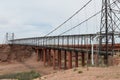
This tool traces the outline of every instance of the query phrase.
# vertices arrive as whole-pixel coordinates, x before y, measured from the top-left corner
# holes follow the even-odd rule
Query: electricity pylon
[[[119,18],[117,14],[117,12],[120,12],[119,3],[120,5],[119,0],[114,0],[116,1],[112,0],[102,0],[102,4],[101,19],[100,34],[99,45],[99,55],[101,55],[101,52],[100,51],[105,51],[105,54],[103,54],[104,56],[105,64],[108,65],[108,56],[110,51],[112,56],[114,53],[115,36],[115,34],[119,28],[120,19]]]

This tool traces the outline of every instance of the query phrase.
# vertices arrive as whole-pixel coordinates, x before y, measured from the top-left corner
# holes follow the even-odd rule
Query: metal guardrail
[[[84,44],[82,45],[87,44],[91,44],[91,41],[92,37],[96,36],[96,34],[85,34],[83,35],[68,35],[58,36],[54,36],[40,37],[25,38],[19,39],[9,40],[9,44],[13,44],[26,45],[40,46],[55,45],[59,45],[57,46],[62,45],[77,45],[75,44],[79,45]]]
[[[39,37],[26,38],[18,39],[11,40],[7,41],[10,43],[8,44],[14,44],[25,45],[40,46],[44,46],[55,45],[59,46],[60,45],[72,45],[73,46],[78,45],[82,45],[91,44],[93,38],[99,34],[82,34],[80,35],[67,35],[57,36],[53,36]],[[119,34],[114,34],[115,36],[119,36]],[[104,37],[104,33],[102,36]],[[110,33],[109,35],[111,35]]]

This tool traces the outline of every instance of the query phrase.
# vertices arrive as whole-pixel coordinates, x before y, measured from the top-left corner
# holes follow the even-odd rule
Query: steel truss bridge
[[[27,46],[31,46],[35,51],[37,56],[37,60],[40,60],[44,62],[44,65],[53,65],[53,68],[59,68],[61,69],[63,65],[65,69],[68,68],[72,68],[73,66],[78,67],[79,64],[78,64],[80,56],[81,56],[82,66],[86,65],[85,64],[86,56],[88,56],[88,61],[90,65],[92,60],[91,58],[95,59],[96,61],[100,55],[104,55],[106,52],[104,48],[102,51],[99,51],[99,44],[93,42],[99,40],[100,36],[99,34],[83,34],[81,35],[69,35],[55,36],[39,37],[25,38],[19,39],[9,40],[9,44],[12,45]],[[120,49],[120,44],[118,43],[117,42],[114,46],[114,52],[119,51]],[[109,55],[112,55],[112,50],[109,50]],[[118,35],[120,34],[115,34],[116,37],[120,36]],[[75,65],[73,62],[74,58],[75,60]],[[104,43],[103,47],[107,46]],[[109,44],[109,48],[110,47],[113,45]],[[105,36],[103,33],[103,37]],[[63,59],[64,61],[63,63],[62,61]],[[95,62],[91,63],[94,64]],[[109,35],[111,35],[110,33]],[[68,62],[68,66],[67,64]],[[64,63],[64,66],[63,64]]]

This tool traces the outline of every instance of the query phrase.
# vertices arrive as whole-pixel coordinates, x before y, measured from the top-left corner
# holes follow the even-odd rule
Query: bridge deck
[[[39,49],[43,48],[52,49],[58,50],[62,50],[65,51],[63,50],[70,51],[75,51],[73,52],[77,51],[78,52],[91,53],[91,49],[79,48],[66,47],[62,47],[58,46],[60,47],[56,46],[40,46],[36,48],[41,48]],[[104,51],[93,50],[94,53],[100,53],[101,55],[107,53]],[[108,54],[112,54],[111,50],[110,52],[109,50]]]

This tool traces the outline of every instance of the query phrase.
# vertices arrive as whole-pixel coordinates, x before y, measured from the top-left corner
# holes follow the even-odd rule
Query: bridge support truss
[[[112,55],[114,54],[114,50],[115,38],[115,33],[117,30],[119,25],[117,24],[118,20],[120,24],[120,21],[115,12],[113,11],[116,10],[112,8],[115,8],[116,5],[114,5],[118,3],[117,2],[113,0],[102,0],[102,6],[101,21],[100,34],[99,47],[99,51],[106,51],[106,53],[104,55],[105,64],[108,65],[108,52],[111,51],[112,52],[111,56]],[[117,22],[116,20],[117,17]],[[99,54],[100,56],[100,53]]]
[[[59,50],[55,49],[47,49],[35,48],[37,58],[36,59],[37,61],[41,60],[39,61],[43,61],[44,66],[53,66],[53,69],[71,69],[73,67],[78,67],[80,62],[79,63],[79,58],[81,61],[81,66],[85,66],[85,52],[79,53],[81,52],[73,51],[65,50],[61,50],[57,49]]]

